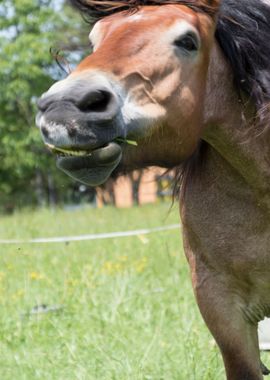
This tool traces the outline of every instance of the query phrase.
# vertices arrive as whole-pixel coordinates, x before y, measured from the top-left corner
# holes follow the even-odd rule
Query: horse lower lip
[[[109,177],[114,169],[116,168],[120,161],[122,156],[122,150],[120,146],[116,143],[112,142],[105,147],[94,150],[91,155],[82,156],[78,157],[74,156],[63,156],[58,157],[57,162],[58,168],[74,179],[87,185],[93,186],[97,186],[105,182]]]

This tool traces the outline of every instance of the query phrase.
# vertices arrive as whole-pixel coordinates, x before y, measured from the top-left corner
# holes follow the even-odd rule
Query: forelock
[[[172,1],[164,0],[124,0],[120,1],[108,0],[69,0],[72,6],[80,10],[84,16],[88,18],[90,22],[94,22],[104,17],[108,16],[117,12],[125,11],[133,13],[137,11],[141,6],[158,5],[163,5],[174,4],[185,5],[197,12],[203,12],[207,14],[211,17],[215,16],[218,10],[220,1],[218,0],[170,0]]]

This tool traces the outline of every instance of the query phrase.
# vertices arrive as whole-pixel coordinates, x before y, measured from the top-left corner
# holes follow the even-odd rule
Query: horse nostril
[[[37,104],[39,111],[43,113],[46,112],[49,107],[54,103],[56,99],[52,96],[45,96],[43,95],[42,97],[38,99]]]
[[[84,96],[84,98],[79,102],[78,107],[81,111],[86,112],[91,112],[102,113],[107,111],[110,105],[112,99],[112,95],[110,92],[103,90],[97,90],[90,92]]]

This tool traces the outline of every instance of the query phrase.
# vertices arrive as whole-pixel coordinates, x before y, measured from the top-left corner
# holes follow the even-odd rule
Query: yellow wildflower
[[[15,300],[16,300],[24,296],[25,292],[23,289],[21,289],[19,290],[12,295],[12,299]]]
[[[73,287],[77,286],[79,282],[77,279],[69,278],[71,279],[69,279],[65,281],[68,286]]]
[[[106,261],[103,265],[102,270],[103,273],[112,274],[114,270],[113,265],[114,264],[110,261]]]
[[[41,280],[45,278],[44,275],[38,272],[33,271],[29,273],[29,276],[31,280]]]
[[[135,269],[138,273],[142,273],[145,269],[147,265],[147,261],[148,261],[146,257],[143,257],[142,259],[135,261],[134,265]]]

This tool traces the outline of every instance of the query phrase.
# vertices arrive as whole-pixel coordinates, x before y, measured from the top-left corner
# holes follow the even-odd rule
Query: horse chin
[[[57,167],[64,172],[69,176],[78,181],[84,184],[94,187],[103,184],[109,178],[111,174],[121,161],[122,155],[122,151],[121,147],[117,144],[112,142],[106,146],[92,151],[89,155],[81,156],[58,156],[57,161]]]

